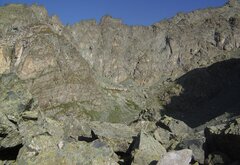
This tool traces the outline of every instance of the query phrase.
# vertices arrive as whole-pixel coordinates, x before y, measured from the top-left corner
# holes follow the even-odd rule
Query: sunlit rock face
[[[217,162],[213,157],[225,154],[216,154],[214,149],[205,148],[205,140],[204,130],[206,126],[223,125],[229,125],[237,114],[240,106],[238,100],[239,90],[240,24],[240,6],[238,0],[230,0],[224,7],[200,10],[185,14],[181,13],[174,17],[149,26],[129,26],[124,24],[122,20],[104,16],[98,24],[95,20],[83,21],[70,26],[63,26],[56,16],[49,17],[45,9],[36,5],[30,6],[15,4],[0,7],[0,124],[0,164],[6,163],[35,164],[46,162],[50,164],[57,162],[64,164],[138,164],[142,162],[154,164],[160,163],[164,156],[181,153],[169,151],[189,148],[193,150],[192,162],[204,163],[209,156],[209,162]],[[237,157],[231,157],[226,161],[231,162],[237,161]],[[191,154],[187,154],[186,163],[190,161]],[[212,143],[211,139],[207,139],[207,143]],[[49,156],[55,157],[49,161]],[[213,147],[214,144],[206,144]]]
[[[28,89],[38,101],[38,105],[43,108],[47,115],[60,118],[67,113],[73,117],[78,117],[91,120],[96,120],[116,122],[124,122],[129,123],[136,119],[141,108],[135,103],[135,99],[142,104],[141,98],[145,98],[142,93],[139,98],[135,98],[135,93],[128,94],[126,87],[112,84],[106,80],[105,84],[103,78],[95,74],[95,71],[91,68],[91,64],[83,58],[82,54],[83,50],[77,49],[74,43],[70,40],[71,36],[68,31],[64,30],[65,28],[56,17],[48,17],[45,9],[37,6],[33,6],[15,5],[13,4],[0,8],[1,15],[1,23],[0,58],[1,62],[0,69],[0,73],[7,73],[12,72],[16,73],[21,80],[24,80]],[[119,95],[122,91],[126,93],[126,96]]]
[[[8,53],[6,49],[4,48],[6,47],[0,47],[0,71],[1,75],[3,73],[9,72],[10,70],[10,61],[11,61]]]
[[[149,27],[137,26],[127,26],[120,21],[109,16],[103,17],[99,25],[94,21],[83,21],[67,28],[71,33],[73,42],[81,52],[83,57],[90,63],[92,68],[97,71],[99,75],[109,78],[114,82],[121,83],[130,79],[140,85],[147,86],[170,77],[174,79],[186,72],[195,68],[207,66],[215,62],[230,58],[229,52],[233,51],[239,48],[240,44],[239,33],[239,4],[234,1],[230,1],[227,5],[221,8],[196,11],[186,14],[180,13],[171,19],[156,23]]]
[[[239,5],[236,1],[231,1],[222,8],[200,10],[186,14],[179,14],[171,19],[160,22],[148,27],[138,26],[126,26],[121,20],[106,16],[98,23],[93,20],[80,22],[72,26],[68,26],[64,27],[56,17],[48,17],[46,10],[41,7],[35,6],[9,5],[5,7],[1,7],[1,37],[0,44],[4,46],[0,47],[1,73],[15,72],[22,80],[26,80],[28,88],[38,100],[40,106],[46,109],[55,109],[56,113],[60,112],[59,105],[66,104],[68,108],[73,106],[88,112],[94,110],[93,114],[94,118],[101,116],[98,111],[113,109],[120,114],[125,111],[135,114],[128,120],[134,120],[133,116],[137,114],[136,110],[146,109],[146,102],[147,95],[152,93],[149,87],[155,88],[156,84],[161,84],[167,80],[173,80],[179,77],[185,73],[195,68],[208,66],[216,62],[235,57],[238,57],[237,51],[240,46],[239,25]],[[53,110],[48,112],[53,115]]]

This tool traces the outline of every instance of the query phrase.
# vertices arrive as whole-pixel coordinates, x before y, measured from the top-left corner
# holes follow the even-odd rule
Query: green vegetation
[[[137,105],[134,101],[127,99],[126,103],[129,108],[131,109],[140,111],[141,108]]]
[[[112,123],[116,123],[121,122],[123,112],[122,112],[120,107],[119,106],[115,106],[115,110],[114,108],[113,110],[109,112],[108,121]]]

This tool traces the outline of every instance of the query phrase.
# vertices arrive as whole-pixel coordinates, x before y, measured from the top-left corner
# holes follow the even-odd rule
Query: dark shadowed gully
[[[166,104],[166,114],[183,121],[187,124],[192,127],[196,127],[201,125],[217,117],[228,114],[231,117],[235,116],[240,115],[240,104],[239,100],[240,96],[240,60],[238,59],[225,60],[227,61],[218,62],[210,66],[205,68],[195,69],[187,73],[176,80],[176,83],[182,86],[183,92],[178,96],[172,96],[170,104]]]

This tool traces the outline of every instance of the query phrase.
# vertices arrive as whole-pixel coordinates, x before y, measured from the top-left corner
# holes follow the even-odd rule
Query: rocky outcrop
[[[0,9],[2,25],[1,24],[2,37],[0,45],[6,45],[1,48],[1,72],[13,72],[17,74],[21,80],[25,80],[26,87],[38,101],[39,106],[45,110],[47,115],[59,118],[68,113],[74,116],[80,116],[86,119],[106,121],[117,122],[131,122],[138,113],[138,107],[129,99],[124,98],[118,96],[119,99],[115,99],[111,95],[106,93],[96,80],[88,63],[81,55],[80,51],[62,35],[63,26],[53,18],[49,18],[46,13],[45,9],[35,6],[28,7],[21,5],[9,5]],[[111,91],[121,91],[121,87],[113,87],[109,87]],[[113,113],[107,113],[112,109]],[[13,13],[20,12],[21,14]]]
[[[227,155],[233,160],[239,160],[239,156],[238,158],[239,152],[239,143],[238,145],[239,139],[239,120],[240,122],[239,118],[238,118],[231,121],[229,123],[215,126],[213,126],[206,128],[205,133],[207,138],[208,148],[209,153],[219,152]]]
[[[1,108],[0,115],[0,150],[3,150],[7,148],[12,148],[22,144],[22,140],[18,130],[19,129],[17,123],[19,122],[21,113],[27,110],[30,110],[32,106],[34,101],[31,94],[24,89],[23,85],[19,80],[16,75],[12,74],[10,75],[5,75],[1,76],[0,81],[1,85],[0,89],[1,93],[0,100],[0,110]]]
[[[196,11],[186,14],[181,13],[171,19],[157,23],[149,27],[136,26],[130,27],[124,24],[120,21],[109,16],[103,17],[98,25],[95,20],[88,21],[84,21],[67,28],[72,34],[72,39],[78,49],[82,51],[82,56],[89,62],[93,69],[97,71],[100,76],[107,77],[116,83],[123,83],[131,79],[136,83],[144,86],[153,84],[159,81],[162,81],[170,77],[174,79],[187,72],[195,68],[207,66],[215,62],[233,57],[229,52],[234,51],[239,48],[240,44],[239,37],[239,20],[238,13],[240,4],[232,2],[221,8]]]

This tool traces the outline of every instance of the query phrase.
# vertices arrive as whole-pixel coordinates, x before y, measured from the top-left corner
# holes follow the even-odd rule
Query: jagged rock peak
[[[229,0],[228,3],[230,7],[231,7],[235,6],[240,5],[240,0]]]
[[[1,12],[7,12],[7,11],[12,14],[14,14],[14,12],[24,11],[26,13],[21,13],[21,15],[23,15],[29,12],[31,13],[31,11],[34,13],[35,17],[36,17],[41,20],[46,20],[48,17],[48,13],[44,6],[40,6],[35,4],[31,5],[19,4],[8,4],[5,6],[0,6],[0,9],[4,11]]]
[[[113,18],[113,17],[109,15],[106,15],[102,17],[100,23],[101,24],[110,24],[108,23],[113,24],[111,23],[118,24],[122,24],[122,20],[120,19]]]

